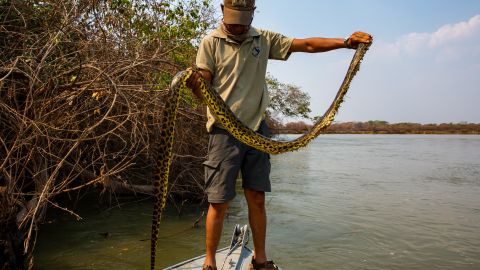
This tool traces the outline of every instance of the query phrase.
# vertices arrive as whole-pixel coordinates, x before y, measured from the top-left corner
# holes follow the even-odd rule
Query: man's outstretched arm
[[[355,32],[350,36],[345,45],[345,40],[342,38],[322,38],[318,37],[314,38],[299,39],[295,39],[290,47],[289,52],[304,52],[311,53],[324,52],[336,49],[343,48],[349,48],[356,49],[360,43],[371,43],[373,39],[372,35],[362,32]]]

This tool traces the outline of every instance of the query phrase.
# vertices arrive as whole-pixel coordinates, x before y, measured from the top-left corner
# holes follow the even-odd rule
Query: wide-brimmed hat
[[[252,21],[254,13],[255,7],[255,0],[223,0],[223,13],[224,17],[223,19],[224,23],[229,24],[250,25]]]

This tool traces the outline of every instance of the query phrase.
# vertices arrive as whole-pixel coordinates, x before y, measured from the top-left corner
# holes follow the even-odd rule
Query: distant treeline
[[[389,123],[385,121],[369,121],[367,122],[353,122],[333,123],[326,131],[326,133],[335,134],[480,134],[480,124],[470,123],[465,122],[455,123],[429,124],[409,123],[410,122],[400,123]],[[313,126],[302,121],[290,122],[275,129],[278,133],[303,133],[311,128]]]

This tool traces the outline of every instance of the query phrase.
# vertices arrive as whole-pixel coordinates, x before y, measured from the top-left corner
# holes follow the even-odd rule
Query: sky
[[[257,7],[253,23],[254,27],[271,30],[295,38],[322,37],[345,37],[356,31],[363,31],[374,35],[374,42],[366,55],[359,71],[353,81],[345,101],[335,121],[355,121],[383,120],[392,123],[404,122],[429,123],[452,123],[463,122],[480,123],[480,0],[341,0],[335,1],[313,0],[294,1],[280,0],[256,0]],[[311,99],[312,116],[322,115],[333,99],[344,77],[354,51],[346,49],[340,49],[316,54],[293,53],[287,61],[270,61],[268,71],[281,82],[295,84],[310,95]]]

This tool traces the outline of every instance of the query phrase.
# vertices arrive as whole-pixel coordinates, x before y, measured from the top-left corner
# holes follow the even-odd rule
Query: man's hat
[[[255,8],[255,0],[223,0],[223,7],[224,17],[223,19],[225,24],[231,24],[250,25],[252,21]]]

